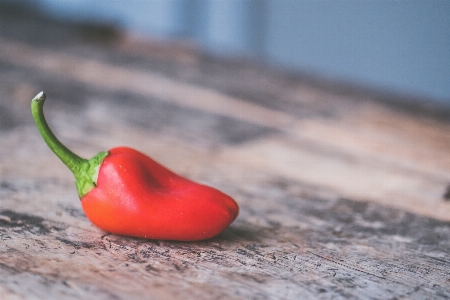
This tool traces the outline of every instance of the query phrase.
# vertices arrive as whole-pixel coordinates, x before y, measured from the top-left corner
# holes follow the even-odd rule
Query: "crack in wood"
[[[344,263],[330,258],[324,256],[313,252],[309,250],[306,250],[306,252],[316,256],[322,259],[333,263],[355,271],[359,272],[376,277],[380,279],[387,280],[387,278],[361,269]]]

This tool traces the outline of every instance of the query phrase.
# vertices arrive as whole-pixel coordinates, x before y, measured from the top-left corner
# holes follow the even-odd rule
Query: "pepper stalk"
[[[98,175],[100,166],[104,159],[109,153],[104,151],[100,152],[92,158],[88,160],[80,157],[70,150],[58,140],[49,127],[44,117],[43,108],[46,98],[45,92],[40,92],[31,100],[31,109],[34,120],[41,135],[48,146],[69,169],[75,176],[77,189],[80,199],[84,196],[97,185]]]

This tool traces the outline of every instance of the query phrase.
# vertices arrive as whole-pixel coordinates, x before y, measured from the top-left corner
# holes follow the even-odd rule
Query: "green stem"
[[[81,165],[87,161],[86,159],[80,157],[71,151],[60,142],[53,133],[49,127],[45,119],[43,111],[43,107],[45,102],[46,96],[42,91],[36,97],[32,99],[31,108],[32,114],[35,121],[38,129],[44,140],[49,147],[60,159],[74,174],[79,171]]]
[[[103,160],[109,153],[107,152],[101,152],[89,160],[80,157],[71,151],[58,140],[49,127],[44,117],[43,108],[45,102],[46,96],[43,92],[41,92],[33,98],[31,102],[31,111],[37,127],[41,135],[48,146],[69,169],[74,174],[76,181],[76,185],[80,199],[96,186],[100,166]]]

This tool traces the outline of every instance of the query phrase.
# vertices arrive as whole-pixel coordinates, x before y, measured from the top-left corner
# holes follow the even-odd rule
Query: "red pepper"
[[[46,96],[42,91],[32,100],[31,107],[32,113],[38,128],[45,141],[50,148],[74,174],[78,192],[84,212],[93,224],[105,231],[116,234],[152,239],[191,241],[207,239],[216,236],[229,226],[237,217],[239,210],[237,203],[229,196],[213,188],[193,182],[174,173],[147,156],[131,148],[124,147],[114,148],[107,152],[101,152],[89,160],[83,159],[72,152],[61,143],[54,135],[46,123],[43,112],[43,107]]]

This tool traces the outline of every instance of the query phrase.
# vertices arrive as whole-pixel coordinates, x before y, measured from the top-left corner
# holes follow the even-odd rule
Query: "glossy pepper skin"
[[[236,218],[239,212],[239,207],[233,199],[225,194],[213,188],[189,180],[174,173],[139,151],[126,147],[118,147],[106,152],[101,152],[88,161],[77,156],[60,143],[50,130],[43,115],[43,106],[46,96],[41,92],[31,101],[32,113],[39,131],[50,148],[69,168],[75,175],[77,187],[83,209],[90,221],[102,230],[116,234],[152,239],[187,241],[193,241],[202,240],[214,237],[228,227]]]
[[[208,239],[220,233],[237,217],[238,207],[234,200],[218,190],[188,180],[172,172],[145,155],[131,148],[121,147],[112,149],[101,165],[98,176],[97,187],[92,190],[81,199],[83,209],[90,220],[97,226],[103,230],[117,234],[155,239],[189,241]]]

